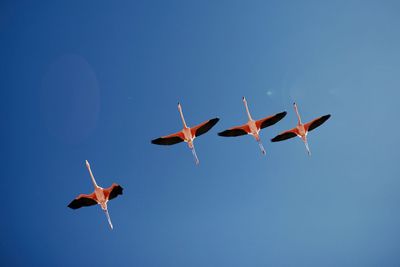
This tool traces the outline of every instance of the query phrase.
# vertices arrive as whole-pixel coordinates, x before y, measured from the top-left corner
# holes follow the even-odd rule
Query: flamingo
[[[303,124],[301,120],[300,113],[299,115],[297,104],[293,103],[294,107],[298,120],[297,126],[294,128],[283,132],[278,135],[272,139],[270,140],[273,142],[277,142],[289,139],[294,137],[297,136],[301,138],[305,145],[308,155],[311,156],[311,151],[310,151],[307,139],[307,135],[308,133],[321,125],[330,118],[330,114],[325,115],[315,119],[307,123]]]
[[[248,108],[247,102],[245,97],[242,98],[247,114],[248,118],[248,122],[243,125],[234,127],[217,134],[220,136],[227,137],[233,137],[240,136],[248,134],[253,136],[258,143],[261,150],[262,154],[267,154],[262,144],[259,134],[260,130],[267,127],[274,125],[286,116],[287,112],[285,111],[256,121],[252,119],[251,115]]]
[[[122,195],[123,188],[119,184],[114,183],[109,187],[105,189],[97,185],[97,184],[91,170],[89,162],[86,159],[86,166],[89,172],[94,188],[94,192],[90,194],[81,194],[72,201],[68,206],[69,208],[74,209],[80,209],[78,208],[99,204],[106,215],[110,228],[113,229],[113,226],[108,212],[107,203],[110,200],[115,198],[119,195]]]
[[[182,108],[180,103],[178,101],[178,108],[181,118],[183,124],[183,128],[180,132],[175,133],[152,140],[151,143],[159,145],[173,145],[182,142],[186,142],[191,150],[196,164],[197,165],[199,164],[199,160],[196,153],[193,141],[197,137],[209,131],[219,120],[219,118],[213,118],[193,127],[188,127],[185,121],[183,114]]]

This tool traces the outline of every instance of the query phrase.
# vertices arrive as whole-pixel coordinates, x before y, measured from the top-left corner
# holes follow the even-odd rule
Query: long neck
[[[245,106],[247,115],[249,120],[251,121],[252,119],[250,112],[248,108],[247,102],[245,98],[243,96],[243,102]]]
[[[294,107],[298,120],[298,124],[301,125],[302,124],[300,115],[298,111],[297,105],[298,104],[294,103]]]
[[[178,110],[179,110],[182,121],[184,128],[188,128],[187,127],[183,114],[182,109],[180,104],[178,102]]]
[[[98,187],[97,183],[96,182],[90,167],[90,165],[88,161],[86,161],[86,166],[89,172],[92,182],[94,186],[94,187]]]

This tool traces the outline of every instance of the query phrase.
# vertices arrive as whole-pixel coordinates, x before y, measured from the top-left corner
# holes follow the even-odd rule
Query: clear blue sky
[[[0,53],[1,175],[2,201],[0,227],[0,258],[3,266],[374,266],[400,266],[400,182],[399,159],[400,35],[400,5],[397,1],[238,1],[39,1],[2,1],[0,5]],[[124,187],[124,195],[110,202],[109,207],[115,228],[110,232],[104,214],[98,206],[74,211],[65,207],[78,193],[91,193],[92,187],[84,162],[88,158],[98,183],[106,188],[114,181]],[[195,140],[200,166],[195,166],[190,152],[184,144],[164,148],[150,144],[151,139],[177,131],[182,127],[176,105],[181,101],[187,122],[191,126],[218,115],[222,119],[209,133]],[[281,122],[263,131],[261,136],[268,154],[263,157],[252,137],[220,138],[216,132],[247,121],[241,96],[246,96],[255,119],[286,110],[288,114]],[[297,102],[304,121],[329,113],[333,116],[323,126],[308,134],[312,157],[308,157],[301,140],[295,139],[280,143],[269,142],[277,133],[295,126],[296,118],[292,108],[292,101]]]

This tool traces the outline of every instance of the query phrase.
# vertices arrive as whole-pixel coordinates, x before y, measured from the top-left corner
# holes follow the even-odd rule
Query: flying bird
[[[192,127],[187,126],[183,115],[182,108],[180,103],[178,103],[178,108],[181,118],[183,125],[183,129],[179,132],[158,138],[151,141],[151,143],[159,145],[172,145],[183,142],[186,142],[191,150],[196,164],[197,165],[199,164],[199,160],[196,153],[193,141],[197,137],[209,131],[219,120],[219,118],[214,118],[206,121],[196,126]]]
[[[267,154],[261,142],[259,134],[260,130],[267,127],[274,125],[286,116],[287,112],[285,111],[256,121],[252,119],[251,115],[249,111],[246,99],[243,97],[242,99],[245,106],[248,118],[248,122],[243,125],[234,127],[217,134],[220,136],[227,137],[234,137],[238,136],[247,135],[247,134],[251,135],[255,138],[258,143],[262,153]]]
[[[277,142],[289,139],[297,136],[301,138],[305,145],[307,151],[310,156],[311,156],[311,152],[308,145],[307,136],[308,133],[321,125],[330,118],[330,114],[325,115],[315,119],[309,122],[304,124],[301,122],[301,118],[296,103],[293,103],[294,107],[298,120],[297,126],[294,128],[283,132],[278,135],[272,139],[270,140],[273,142]]]
[[[89,162],[86,159],[86,166],[89,172],[94,188],[94,192],[90,194],[81,194],[72,201],[68,206],[69,208],[74,209],[80,209],[78,208],[99,204],[106,215],[109,224],[111,229],[114,229],[109,215],[107,206],[107,202],[115,198],[119,195],[122,195],[123,188],[119,184],[114,183],[109,187],[104,189],[104,188],[98,186],[92,173]]]

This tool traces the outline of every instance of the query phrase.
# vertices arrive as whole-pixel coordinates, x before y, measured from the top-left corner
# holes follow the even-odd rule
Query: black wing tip
[[[77,208],[75,204],[74,206],[74,201],[76,200],[73,200],[73,201],[69,203],[67,207],[76,210],[74,209],[78,209],[78,206]]]
[[[241,129],[229,129],[227,130],[226,130],[217,134],[220,136],[227,137],[235,137],[242,136],[248,134],[247,132]]]
[[[292,132],[288,131],[286,132],[284,132],[278,135],[271,139],[271,142],[278,142],[293,138],[294,136],[295,138],[296,134]]]
[[[82,197],[81,198],[77,198],[72,201],[71,202],[68,206],[69,208],[74,209],[78,209],[84,207],[95,205],[97,204],[97,201],[94,200],[90,198]]]
[[[213,127],[218,123],[220,119],[217,117],[214,118],[209,121],[212,123],[212,127]]]
[[[219,119],[218,117],[207,120],[206,122],[202,123],[200,127],[198,126],[196,126],[195,136],[197,136],[197,137],[206,133],[210,130],[218,123]]]
[[[162,137],[151,140],[151,143],[154,144],[159,145],[159,142],[163,139],[161,138]]]
[[[323,123],[327,121],[331,116],[331,114],[326,114],[328,115],[324,115],[320,117],[320,119],[322,122]]]
[[[271,142],[278,142],[283,141],[282,138],[281,140],[279,135],[271,139]]]
[[[159,145],[168,146],[176,144],[184,141],[183,139],[177,136],[172,136],[174,137],[162,137],[155,139],[151,141],[152,144]]]
[[[122,186],[118,185],[119,190],[119,194],[122,195],[123,193],[124,188]]]
[[[226,137],[226,134],[227,130],[224,131],[220,132],[219,131],[218,135],[224,137]]]
[[[209,123],[210,121],[213,125],[213,126],[221,119],[218,117],[216,117],[212,119],[210,119]]]
[[[275,119],[275,121],[269,126],[271,126],[275,124],[284,118],[287,114],[287,112],[285,111],[278,113],[274,115]]]
[[[327,121],[331,116],[331,114],[327,114],[327,115],[322,116],[323,123]]]
[[[120,185],[116,184],[113,184],[112,190],[110,191],[108,199],[111,200],[115,198],[120,195],[123,195],[123,189]]]
[[[286,110],[277,114],[276,115],[282,118],[283,118],[287,115],[287,111]]]

